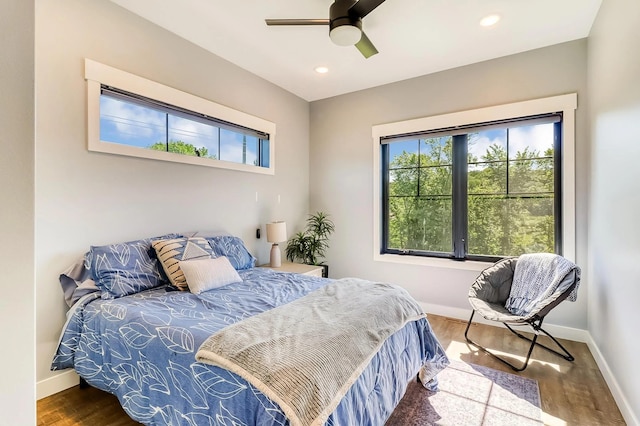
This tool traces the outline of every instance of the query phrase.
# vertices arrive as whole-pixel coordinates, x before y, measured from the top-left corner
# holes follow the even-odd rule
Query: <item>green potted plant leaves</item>
[[[323,277],[328,277],[328,266],[320,259],[324,257],[329,246],[328,241],[330,235],[334,232],[335,228],[334,223],[329,219],[329,215],[321,211],[308,216],[305,230],[297,233],[288,241],[286,249],[286,255],[287,259],[293,262],[298,261],[305,264],[323,266]]]

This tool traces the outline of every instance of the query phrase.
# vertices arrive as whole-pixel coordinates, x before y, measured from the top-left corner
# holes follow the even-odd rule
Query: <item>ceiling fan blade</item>
[[[385,1],[386,0],[358,0],[349,10],[350,14],[353,14],[358,17],[363,18]]]
[[[369,39],[363,31],[362,35],[360,40],[355,46],[361,53],[366,59],[378,53],[378,51],[373,44]]]
[[[298,25],[329,25],[329,19],[265,19],[266,24],[269,26],[284,26],[291,25],[289,26]]]

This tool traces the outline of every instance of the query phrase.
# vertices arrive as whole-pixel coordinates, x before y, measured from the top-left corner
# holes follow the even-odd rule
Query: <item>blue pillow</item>
[[[226,256],[236,270],[240,270],[252,268],[255,266],[256,258],[248,251],[243,242],[239,237],[231,236],[216,236],[206,238],[211,246],[216,257]]]
[[[102,299],[112,299],[122,297],[165,284],[167,281],[151,244],[155,240],[161,239],[178,238],[176,233],[162,236],[102,246],[92,246],[86,257],[87,265],[90,269],[97,286],[102,292]]]

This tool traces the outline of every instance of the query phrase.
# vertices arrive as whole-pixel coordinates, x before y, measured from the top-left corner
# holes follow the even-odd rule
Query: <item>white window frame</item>
[[[275,143],[276,125],[271,122],[208,100],[161,84],[89,59],[85,57],[85,78],[87,82],[87,108],[88,150],[98,152],[204,166],[271,175],[275,175]],[[262,132],[269,134],[269,167],[264,167],[252,165],[192,156],[169,152],[157,151],[100,140],[100,103],[101,85],[106,85],[192,111]]]
[[[575,111],[577,107],[577,93],[563,95],[470,110],[372,126],[373,150],[373,205],[373,261],[431,266],[480,271],[488,266],[487,262],[473,261],[465,261],[417,256],[390,254],[381,254],[382,219],[381,214],[382,202],[381,179],[382,166],[380,156],[382,138],[391,136],[494,121],[558,112],[563,112],[562,129],[561,167],[562,179],[562,230],[563,256],[575,262],[576,251],[575,208]]]

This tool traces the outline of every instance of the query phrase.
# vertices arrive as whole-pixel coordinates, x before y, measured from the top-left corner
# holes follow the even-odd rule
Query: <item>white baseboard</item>
[[[37,382],[36,385],[36,396],[37,400],[41,399],[75,386],[79,384],[79,377],[75,371],[70,369],[54,376]]]
[[[545,323],[543,328],[555,337],[585,343],[589,342],[590,337],[589,333],[585,330]],[[420,303],[425,312],[437,315],[468,321],[471,314],[471,309],[456,308],[439,305]],[[502,326],[500,322],[486,320],[476,314],[473,321],[480,323],[493,326]]]
[[[586,342],[614,398],[628,426],[640,426],[637,414],[634,411],[620,387],[608,364],[602,354],[592,337],[589,334],[589,340]]]
[[[638,419],[607,363],[601,352],[592,337],[588,331],[584,330],[550,324],[545,323],[544,328],[555,337],[579,342],[586,343],[599,368],[626,423],[630,426],[640,426]],[[468,321],[471,314],[471,309],[454,308],[445,306],[423,303],[420,304],[427,314],[433,314],[461,320]],[[500,322],[488,321],[481,317],[475,316],[474,322],[495,326],[502,326]]]

